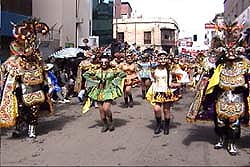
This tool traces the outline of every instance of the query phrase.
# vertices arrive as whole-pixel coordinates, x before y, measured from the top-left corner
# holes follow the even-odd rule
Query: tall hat
[[[39,19],[35,18],[30,18],[26,20],[25,20],[18,24],[16,24],[12,22],[11,23],[13,27],[12,33],[13,33],[14,38],[21,40],[35,40],[37,38],[37,34],[40,33],[43,35],[46,35],[49,31],[49,27],[44,23],[39,21]]]
[[[34,50],[38,48],[37,43],[36,45],[37,35],[39,33],[43,35],[44,35],[48,34],[49,30],[49,28],[46,24],[39,21],[39,19],[35,18],[30,18],[26,20],[25,20],[18,24],[11,22],[13,28],[12,32],[15,39],[10,45],[10,50],[12,55],[16,55],[16,56],[20,55],[27,56]]]
[[[135,60],[137,58],[137,54],[132,50],[128,50],[127,55],[126,53],[125,59],[129,59],[129,58],[133,60]]]
[[[175,55],[170,54],[163,50],[159,51],[159,53],[157,54],[157,58],[159,58],[163,56],[167,57],[165,58],[172,61],[175,57],[173,56]]]
[[[157,57],[164,56],[168,56],[168,53],[165,51],[164,50],[160,50],[157,55]]]
[[[143,59],[149,59],[151,56],[151,54],[149,53],[145,53],[140,57]]]
[[[48,63],[44,66],[45,71],[46,70],[47,71],[51,70],[54,66],[54,64]]]

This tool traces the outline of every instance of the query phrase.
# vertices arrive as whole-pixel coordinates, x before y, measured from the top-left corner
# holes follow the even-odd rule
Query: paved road
[[[122,108],[123,101],[120,97],[112,107],[116,129],[112,132],[102,133],[100,132],[102,124],[99,120],[99,114],[98,109],[92,108],[89,112],[84,115],[80,113],[81,106],[77,103],[76,99],[72,99],[72,105],[60,104],[56,105],[56,111],[54,116],[41,118],[39,122],[38,131],[38,138],[34,140],[25,138],[17,139],[11,139],[10,130],[1,130],[1,166],[12,166],[22,165],[29,166],[33,165],[44,166],[48,166],[55,165],[60,166],[64,165],[69,166],[95,166],[99,165],[126,166],[222,166],[250,166],[250,128],[242,128],[242,136],[238,144],[240,151],[239,155],[232,157],[224,149],[220,150],[214,150],[213,145],[215,141],[215,135],[213,129],[213,124],[202,123],[190,124],[185,121],[186,112],[194,94],[190,92],[185,93],[183,97],[172,109],[172,113],[170,131],[170,135],[154,135],[153,130],[155,125],[154,116],[151,105],[141,99],[138,87],[133,89],[135,105],[133,108]]]

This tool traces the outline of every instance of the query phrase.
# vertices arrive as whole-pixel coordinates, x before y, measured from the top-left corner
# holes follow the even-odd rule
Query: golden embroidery
[[[27,94],[26,94],[22,96],[23,102],[26,104],[24,105],[31,106],[38,104],[46,102],[45,101],[45,96],[42,90],[40,90],[38,91]]]

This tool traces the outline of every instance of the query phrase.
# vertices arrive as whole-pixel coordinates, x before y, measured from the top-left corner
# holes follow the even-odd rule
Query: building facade
[[[48,0],[33,0],[32,9],[33,13],[31,14],[35,17],[38,17],[49,25],[51,32],[49,36],[45,40],[49,41],[53,41],[54,45],[58,45],[58,47],[77,47],[84,44],[83,43],[82,39],[87,38],[91,35],[92,15],[91,11],[92,7],[92,0],[52,0],[54,1]]]
[[[225,21],[235,21],[235,19],[241,15],[250,5],[250,0],[225,0],[224,3],[224,11]]]
[[[225,21],[232,21],[230,22],[238,21],[238,22],[243,24],[244,26],[244,31],[246,31],[246,29],[250,27],[250,0],[225,0],[224,3],[224,13]]]
[[[130,3],[126,2],[122,2],[121,5],[120,14],[121,12],[121,17],[124,18],[131,18],[132,10],[132,6],[131,8]]]
[[[178,49],[177,48],[177,44],[179,33],[179,29],[178,25],[176,21],[170,18],[129,18],[127,19],[124,18],[120,19],[114,19],[113,22],[113,26],[114,32],[113,36],[117,39],[124,42],[128,42],[130,44],[135,44],[143,49],[149,48],[152,47],[158,49],[162,49],[168,52],[173,52]]]
[[[93,17],[93,24],[92,35],[94,36],[98,36],[99,38],[99,42],[100,46],[104,46],[108,45],[112,42],[113,38],[113,11],[114,5],[113,0],[93,0],[93,9],[92,13]]]

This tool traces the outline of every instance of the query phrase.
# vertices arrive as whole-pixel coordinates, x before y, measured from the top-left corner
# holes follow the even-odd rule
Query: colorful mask
[[[218,52],[224,52],[227,59],[232,60],[237,58],[243,54],[245,50],[241,45],[242,40],[242,36],[241,32],[243,28],[243,26],[239,24],[235,23],[232,24],[230,24],[216,25],[217,30],[223,32],[222,46],[218,48],[217,49]]]

